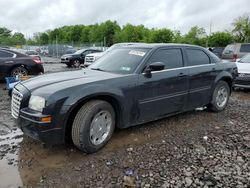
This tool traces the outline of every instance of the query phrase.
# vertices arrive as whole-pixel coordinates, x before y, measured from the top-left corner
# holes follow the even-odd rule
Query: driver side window
[[[182,53],[181,49],[176,48],[174,49],[161,49],[156,51],[151,57],[149,61],[150,65],[151,63],[160,62],[164,63],[165,67],[165,69],[171,69],[183,67],[183,60]]]

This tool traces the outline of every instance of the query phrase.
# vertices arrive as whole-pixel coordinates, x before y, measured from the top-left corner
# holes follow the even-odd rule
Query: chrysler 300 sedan
[[[196,46],[179,44],[138,44],[131,46],[117,48],[106,55],[87,68],[80,70],[39,76],[19,84],[14,89],[12,99],[12,115],[17,121],[24,133],[34,138],[50,144],[58,144],[72,141],[77,148],[88,153],[95,152],[104,146],[112,136],[115,128],[124,128],[144,123],[205,106],[218,113],[226,108],[230,94],[233,80],[237,74],[236,64],[232,62],[223,62],[216,56],[204,48]]]

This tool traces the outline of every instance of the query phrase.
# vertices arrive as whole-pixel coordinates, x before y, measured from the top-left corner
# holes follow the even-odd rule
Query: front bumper
[[[40,113],[32,112],[27,108],[23,108],[25,109],[20,110],[20,114],[18,119],[17,122],[18,125],[24,133],[26,135],[27,135],[32,138],[43,142],[49,144],[60,144],[64,143],[64,133],[62,128],[54,128],[53,123],[53,118],[51,123],[44,123],[39,120],[44,117],[46,116]]]
[[[61,59],[61,63],[66,64],[70,63],[70,59]]]
[[[245,88],[247,89],[250,88],[250,77],[248,76],[246,77],[237,77],[234,82],[234,86],[233,84],[234,87]]]

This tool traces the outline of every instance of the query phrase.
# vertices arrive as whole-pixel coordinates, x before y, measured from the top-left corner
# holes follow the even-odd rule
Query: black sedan
[[[44,73],[44,69],[41,63],[41,60],[37,57],[31,57],[27,55],[11,50],[10,49],[0,48],[0,77],[1,81],[5,77],[20,75],[26,76],[27,75],[38,75],[42,73]]]
[[[86,69],[45,75],[23,82],[15,86],[12,97],[12,114],[25,134],[49,144],[60,144],[71,140],[77,148],[89,153],[95,152],[105,145],[111,137],[115,128],[124,128],[140,124],[201,107],[206,106],[215,112],[219,112],[225,109],[229,99],[232,83],[237,73],[236,63],[230,62],[222,62],[218,57],[201,47],[181,44],[139,44],[127,47],[121,47],[111,51]]]
[[[102,52],[101,50],[93,49],[82,49],[80,50],[79,50],[72,54],[67,54],[62,56],[61,59],[61,63],[63,63],[67,65],[69,67],[80,67],[81,64],[84,64],[85,58],[86,55],[92,53]]]

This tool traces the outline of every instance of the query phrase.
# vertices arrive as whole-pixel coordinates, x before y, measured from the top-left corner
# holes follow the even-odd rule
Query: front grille
[[[21,94],[18,90],[17,91],[14,87],[12,94],[11,107],[11,111],[12,115],[16,120],[19,116],[19,113],[21,102],[23,98],[22,92]]]
[[[90,63],[94,62],[95,58],[92,56],[87,56],[85,60],[85,62],[89,62]]]

